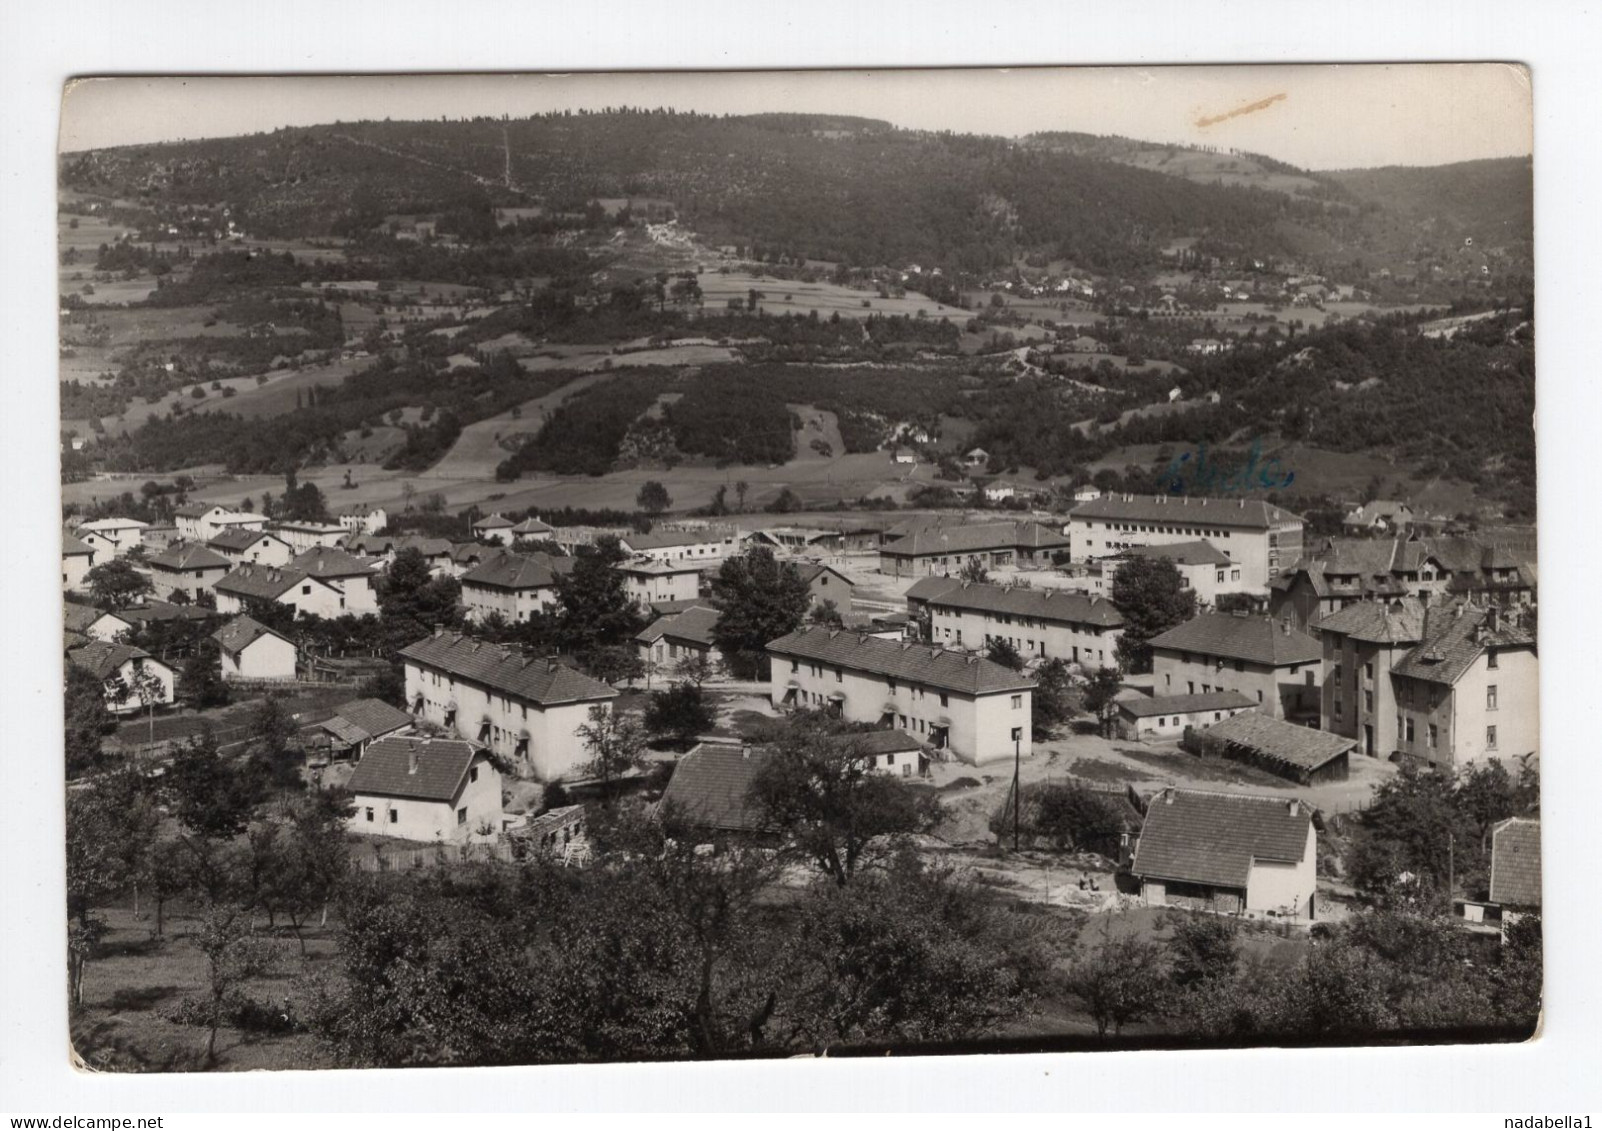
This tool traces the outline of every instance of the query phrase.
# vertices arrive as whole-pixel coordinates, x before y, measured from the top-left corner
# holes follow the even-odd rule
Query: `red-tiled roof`
[[[438,633],[400,650],[401,657],[418,664],[542,706],[616,698],[618,692],[611,687],[563,664],[550,660],[530,658],[497,645],[456,633]]]
[[[1355,739],[1286,722],[1254,712],[1243,712],[1213,725],[1207,732],[1209,738],[1252,750],[1260,756],[1305,771],[1314,771],[1356,747]]]
[[[1540,907],[1542,902],[1540,820],[1524,818],[1509,818],[1493,827],[1489,897],[1492,902],[1515,907]]]
[[[1033,689],[1035,680],[988,659],[924,644],[910,644],[838,630],[808,626],[768,644],[767,651],[773,655],[813,660],[845,668],[972,695]]]
[[[1135,696],[1115,701],[1119,710],[1137,718],[1187,714],[1194,712],[1257,707],[1256,701],[1237,691],[1216,692],[1168,696]]]
[[[1110,495],[1081,504],[1071,512],[1071,518],[1114,521],[1189,523],[1193,525],[1266,530],[1277,525],[1302,521],[1299,516],[1260,500],[1209,498],[1194,498],[1186,496],[1140,496]]]
[[[674,615],[661,617],[636,635],[635,640],[642,643],[652,643],[663,638],[686,642],[705,647],[714,646],[713,632],[721,615],[719,610],[705,606],[696,606]]]
[[[288,638],[248,616],[240,615],[211,635],[225,653],[236,656],[257,640],[264,636],[272,636],[290,643]]]
[[[750,793],[760,771],[772,755],[768,749],[703,743],[679,761],[662,796],[661,806],[677,812],[686,820],[698,826],[731,831],[757,831],[765,827],[764,816],[759,807],[751,803]]]
[[[1122,626],[1125,620],[1112,603],[1099,597],[1060,589],[1013,587],[989,584],[959,583],[927,598],[929,606],[1005,614],[1062,623],[1114,628]]]
[[[351,794],[439,802],[453,802],[460,793],[475,758],[484,756],[481,750],[466,741],[406,736],[390,736],[367,747],[346,786]]]
[[[1312,817],[1308,805],[1275,798],[1171,789],[1154,798],[1148,808],[1131,867],[1133,874],[1144,878],[1236,888],[1246,887],[1253,861],[1293,864],[1303,861]],[[1241,714],[1236,719],[1255,717]]]
[[[211,568],[227,568],[232,564],[230,560],[206,546],[199,543],[180,542],[171,545],[150,559],[150,566],[170,571],[184,571]]]
[[[501,515],[497,513],[475,522],[472,528],[476,530],[485,529],[497,529],[510,528],[514,525]]]
[[[1321,661],[1322,649],[1318,641],[1305,633],[1265,617],[1214,613],[1206,613],[1153,638],[1150,642],[1154,649],[1195,653],[1206,656],[1242,660],[1274,667]]]

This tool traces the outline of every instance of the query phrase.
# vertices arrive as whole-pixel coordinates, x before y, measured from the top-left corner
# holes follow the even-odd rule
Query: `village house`
[[[768,818],[752,795],[752,787],[772,756],[770,748],[720,742],[703,742],[679,759],[661,799],[658,811],[692,827],[714,832],[745,834],[759,834],[769,831]]]
[[[1342,526],[1351,533],[1369,533],[1392,532],[1404,530],[1413,522],[1414,512],[1406,503],[1386,500],[1375,500],[1358,506],[1343,518]]]
[[[174,703],[175,674],[172,668],[138,647],[95,640],[67,652],[68,663],[91,673],[104,684],[106,707],[114,714],[128,714],[145,710],[153,706],[164,706]],[[141,688],[149,688],[149,701],[140,692]]]
[[[267,528],[284,541],[298,554],[319,547],[339,547],[350,534],[343,526],[311,522],[281,522],[272,524]]]
[[[531,515],[513,526],[511,531],[514,544],[519,541],[538,541],[551,539],[555,533],[555,528],[550,525]]]
[[[963,459],[963,463],[970,469],[981,468],[988,466],[991,456],[986,450],[977,447],[967,452]]]
[[[631,532],[624,534],[619,540],[620,547],[628,554],[661,563],[697,562],[703,564],[720,561],[739,552],[740,538],[737,531],[726,527],[710,527],[696,530],[659,530],[646,534]]]
[[[1488,896],[1497,907],[1504,930],[1525,913],[1538,913],[1542,905],[1541,860],[1541,823],[1538,819],[1515,817],[1503,820],[1493,827]]]
[[[115,615],[138,631],[156,623],[179,621],[195,623],[211,620],[219,616],[215,610],[192,604],[181,604],[152,600],[133,606],[124,607]]]
[[[146,552],[154,551],[158,552],[176,542],[184,540],[180,537],[176,524],[154,523],[145,527],[140,536],[141,543]]]
[[[64,606],[64,630],[83,637],[85,642],[90,639],[106,642],[115,642],[125,633],[132,631],[134,624],[115,613],[102,610],[92,606],[68,602]]]
[[[1116,650],[1124,619],[1108,600],[1063,590],[1030,588],[961,582],[954,579],[925,579],[929,586],[919,597],[929,614],[930,642],[947,647],[981,652],[997,639],[1008,642],[1025,660],[1056,658],[1087,667],[1117,666]],[[935,589],[939,581],[946,582],[943,588]]]
[[[1488,759],[1513,760],[1539,751],[1538,659],[1536,634],[1499,607],[1483,608],[1466,602],[1427,609],[1420,642],[1393,667],[1392,678],[1397,703],[1395,752],[1405,756],[1452,768]]]
[[[956,526],[936,525],[895,539],[880,548],[880,572],[897,577],[957,574],[971,562],[985,568],[1028,567],[1050,564],[1053,553],[1068,551],[1069,538],[1035,522],[1025,521],[1002,521]]]
[[[504,821],[500,776],[487,752],[466,741],[412,736],[390,736],[369,745],[347,784],[355,810],[346,822],[350,832],[416,841],[459,843],[493,840],[499,836]]]
[[[658,618],[636,635],[634,639],[642,661],[655,666],[656,670],[671,673],[701,661],[714,665],[722,665],[723,657],[716,645],[713,633],[720,616],[719,610],[708,606],[693,606],[680,612]]]
[[[597,706],[609,711],[618,693],[611,687],[553,659],[538,659],[461,634],[437,632],[400,651],[405,668],[406,698],[414,716],[479,743],[543,783],[582,775],[592,756],[577,731],[588,723],[590,708]]]
[[[293,681],[296,676],[297,649],[293,642],[281,634],[245,615],[240,615],[229,622],[211,636],[219,644],[221,676],[225,680],[249,679]]]
[[[526,555],[499,551],[461,577],[461,596],[470,622],[481,623],[495,614],[510,623],[527,621],[532,615],[551,611],[557,604],[556,584],[558,577],[572,571],[573,558],[553,558],[544,552]]]
[[[339,525],[352,534],[378,534],[388,526],[389,518],[387,510],[382,507],[372,507],[364,505],[354,505],[342,509],[337,517]]]
[[[473,523],[471,529],[473,536],[481,542],[496,544],[505,547],[510,547],[515,539],[513,532],[514,524],[499,513],[495,513]]]
[[[1116,700],[1117,726],[1120,737],[1140,741],[1181,737],[1187,728],[1204,730],[1243,711],[1256,710],[1257,702],[1236,691],[1223,691],[1192,695],[1152,696],[1134,695]]]
[[[614,568],[623,575],[625,592],[638,609],[644,611],[661,602],[689,600],[699,597],[701,586],[701,564],[696,562],[672,562],[658,561],[647,558],[636,558],[620,562]]]
[[[343,599],[342,609],[356,616],[379,611],[375,586],[375,563],[356,556],[338,547],[318,546],[302,552],[291,560],[288,567],[324,582],[340,593]]]
[[[122,557],[131,550],[142,545],[142,533],[148,524],[133,519],[107,518],[84,523],[76,529],[77,536],[94,551],[96,565],[116,557]]]
[[[1207,540],[1199,540],[1194,542],[1164,543],[1136,546],[1120,552],[1115,558],[1103,561],[1106,583],[1111,586],[1124,562],[1134,559],[1159,559],[1171,562],[1180,573],[1186,587],[1194,592],[1200,607],[1209,608],[1216,605],[1219,595],[1248,592],[1241,566]]]
[[[1205,693],[1235,690],[1255,701],[1265,716],[1317,721],[1323,650],[1319,642],[1306,634],[1265,617],[1236,614],[1204,613],[1151,639],[1156,695]]]
[[[1347,780],[1350,769],[1350,756],[1357,744],[1351,738],[1272,718],[1252,709],[1216,723],[1193,739],[1199,748],[1229,759],[1250,764],[1300,785],[1307,786]]]
[[[218,611],[225,614],[246,613],[250,601],[271,601],[291,606],[301,615],[336,618],[346,612],[344,595],[327,581],[294,569],[246,564],[236,568],[213,585]]]
[[[379,699],[363,698],[340,704],[333,715],[315,725],[327,741],[327,749],[332,757],[358,760],[372,743],[388,736],[410,731],[414,723],[412,715]]]
[[[289,544],[275,534],[265,530],[229,529],[216,534],[205,543],[207,548],[221,555],[234,565],[249,563],[271,566],[285,566],[295,554]]]
[[[1384,752],[1388,722],[1398,714],[1392,671],[1422,638],[1425,609],[1414,597],[1383,601],[1358,602],[1321,618],[1314,627],[1323,647],[1322,729],[1356,739],[1364,756],[1379,757]]]
[[[1031,714],[1033,679],[984,658],[934,646],[891,641],[872,636],[808,626],[769,643],[771,696],[774,707],[828,709],[847,721],[871,723],[908,732],[936,749],[950,749],[958,758],[975,765],[994,762],[1032,751]]]
[[[1149,906],[1169,906],[1227,914],[1254,913],[1316,919],[1317,836],[1309,806],[1295,800],[1169,788],[1154,798],[1146,812],[1130,869],[1140,884],[1142,900]]]
[[[149,566],[153,591],[160,598],[169,598],[181,592],[192,602],[201,592],[210,592],[217,581],[226,575],[232,567],[232,563],[224,556],[198,543],[179,542],[149,559]]]
[[[70,534],[63,534],[61,561],[64,593],[81,591],[85,588],[87,574],[94,564],[95,550],[83,541]]]
[[[1207,541],[1227,555],[1241,572],[1241,592],[1266,592],[1272,578],[1302,555],[1303,521],[1300,517],[1260,500],[1173,496],[1112,495],[1076,506],[1069,516],[1068,531],[1075,561],[1104,557],[1139,546]]]
[[[236,512],[220,504],[192,503],[178,508],[173,512],[180,540],[204,544],[225,530],[263,530],[268,521],[266,516],[247,512]]]
[[[871,772],[893,777],[926,777],[929,772],[930,760],[928,751],[924,743],[905,731],[892,729],[871,731],[866,733],[841,735],[838,741],[860,759],[863,768]]]
[[[842,614],[850,611],[855,587],[852,581],[833,567],[817,562],[803,562],[796,565],[796,570],[809,589],[809,609],[816,609],[831,601]]]

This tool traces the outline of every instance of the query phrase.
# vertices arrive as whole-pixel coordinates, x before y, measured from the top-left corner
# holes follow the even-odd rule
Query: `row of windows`
[[[1199,538],[1230,538],[1230,532],[1226,530],[1162,524],[1111,522],[1100,523],[1101,529],[1122,531],[1188,535]],[[1089,522],[1086,529],[1096,529],[1097,523]]]

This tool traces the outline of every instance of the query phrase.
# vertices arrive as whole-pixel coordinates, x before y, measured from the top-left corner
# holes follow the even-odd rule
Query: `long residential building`
[[[772,703],[779,708],[795,707],[830,710],[847,720],[903,730],[938,750],[948,748],[966,763],[981,764],[1032,753],[1031,714],[1033,679],[987,659],[926,644],[913,644],[823,627],[806,627],[769,643]]]
[[[1079,505],[1069,514],[1068,529],[1074,561],[1107,557],[1142,546],[1207,541],[1239,567],[1241,591],[1264,592],[1277,574],[1303,555],[1303,520],[1295,514],[1261,500],[1174,496],[1109,495]]]
[[[1106,599],[1064,590],[968,583],[950,579],[925,579],[914,586],[923,586],[919,602],[928,609],[930,642],[952,648],[982,650],[998,639],[1009,643],[1026,659],[1056,658],[1090,667],[1117,666],[1116,648],[1123,624],[1121,613]]]
[[[1237,691],[1259,704],[1261,712],[1269,717],[1316,721],[1319,715],[1319,689],[1323,650],[1317,639],[1266,617],[1235,614],[1205,613],[1151,639],[1155,692],[1158,696],[1208,694],[1220,691]]]
[[[620,546],[627,553],[660,562],[718,562],[739,552],[740,540],[738,532],[728,527],[708,527],[697,529],[656,530],[646,534],[630,532],[620,536]]]
[[[609,711],[617,690],[553,659],[529,657],[502,646],[457,633],[437,631],[400,651],[405,668],[406,700],[414,716],[434,724],[455,735],[480,744],[543,783],[582,776],[592,756],[578,732],[588,723],[590,708],[597,706]]]
[[[251,563],[269,566],[286,566],[295,553],[288,543],[274,534],[265,530],[231,529],[222,531],[210,538],[206,543],[207,548],[222,555],[235,565]]]
[[[526,621],[533,615],[553,610],[557,603],[556,581],[558,577],[571,571],[573,558],[554,558],[545,553],[525,554],[503,552],[494,554],[461,577],[462,599],[469,620],[479,624],[494,614],[511,623]]]
[[[157,599],[168,599],[176,593],[182,593],[192,601],[202,592],[210,592],[217,581],[221,580],[233,566],[228,558],[202,544],[189,542],[178,542],[149,559],[152,586]]]
[[[313,577],[300,570],[246,564],[238,567],[213,584],[218,612],[229,614],[247,612],[251,601],[271,601],[291,606],[300,614],[334,619],[346,612],[344,594],[326,580]]]
[[[1050,566],[1054,554],[1068,552],[1069,538],[1041,524],[1029,521],[996,521],[960,525],[933,524],[906,534],[882,545],[879,552],[881,572],[895,577],[914,577],[958,574],[971,563],[987,568]]]

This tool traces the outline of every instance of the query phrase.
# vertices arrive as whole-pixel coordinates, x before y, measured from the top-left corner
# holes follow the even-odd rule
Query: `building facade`
[[[1303,555],[1303,520],[1290,512],[1259,500],[1174,496],[1110,495],[1079,505],[1069,515],[1068,532],[1075,561],[1109,556],[1140,546],[1208,541],[1239,567],[1241,592],[1266,592],[1271,580]]]
[[[1316,639],[1265,617],[1207,613],[1151,639],[1156,695],[1191,695],[1233,690],[1256,702],[1263,713],[1273,718],[1317,721],[1324,649]]]
[[[1026,659],[1059,659],[1089,667],[1117,666],[1116,648],[1124,620],[1111,603],[1100,598],[1067,591],[957,582],[923,601],[928,611],[931,642],[946,647],[982,652],[995,640],[1007,641]]]

